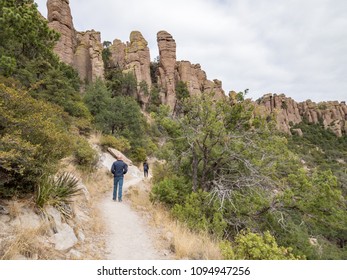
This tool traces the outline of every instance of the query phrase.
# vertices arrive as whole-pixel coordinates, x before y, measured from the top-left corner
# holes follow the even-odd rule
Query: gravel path
[[[116,202],[112,200],[112,190],[105,195],[100,204],[100,208],[107,231],[107,238],[106,243],[108,254],[106,259],[115,260],[140,260],[163,259],[163,256],[155,249],[153,240],[151,238],[150,228],[148,227],[139,214],[132,210],[124,195],[127,190],[130,186],[140,185],[144,178],[142,173],[136,166],[129,166],[129,171],[125,178],[123,188],[123,202]],[[112,164],[115,160],[109,153],[104,153],[102,159],[102,163],[109,171]]]

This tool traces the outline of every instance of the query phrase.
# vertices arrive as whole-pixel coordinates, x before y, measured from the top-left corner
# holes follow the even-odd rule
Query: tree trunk
[[[197,155],[195,149],[195,144],[193,144],[192,149],[192,154],[193,160],[192,164],[193,186],[193,191],[196,192],[198,185],[198,160]]]

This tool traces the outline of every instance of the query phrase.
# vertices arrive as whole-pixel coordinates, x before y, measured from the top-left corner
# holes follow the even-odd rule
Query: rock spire
[[[75,30],[73,23],[73,18],[71,14],[71,10],[69,4],[69,0],[48,0],[47,3],[48,17],[47,15],[49,27],[61,34],[61,36],[54,49],[55,52],[61,60],[75,68],[78,72],[81,80],[90,82],[96,80],[96,78],[103,78],[104,74],[104,67],[102,57],[102,51],[103,47],[101,43],[101,38],[100,33],[93,30],[84,32],[79,32]]]

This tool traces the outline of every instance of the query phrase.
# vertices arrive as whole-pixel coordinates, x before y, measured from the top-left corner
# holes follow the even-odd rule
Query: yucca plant
[[[64,215],[69,216],[71,215],[69,205],[72,201],[72,198],[77,195],[82,191],[78,185],[78,179],[69,173],[61,173],[54,177],[50,176],[45,176],[43,177],[37,190],[36,199],[36,203],[39,208],[42,208],[46,205],[52,205],[64,214]]]

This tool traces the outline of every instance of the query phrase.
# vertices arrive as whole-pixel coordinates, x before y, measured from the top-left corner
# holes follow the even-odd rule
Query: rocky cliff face
[[[200,64],[192,64],[188,61],[181,61],[177,63],[176,68],[176,72],[177,80],[185,82],[191,95],[198,95],[204,92],[210,93],[213,92],[216,99],[221,99],[225,98],[225,93],[222,87],[222,82],[216,79],[212,81],[208,80],[205,71],[202,70]]]
[[[61,36],[54,49],[55,52],[61,60],[75,68],[78,72],[81,80],[90,82],[91,81],[95,81],[96,78],[103,78],[104,72],[104,67],[102,57],[102,47],[100,33],[93,30],[85,32],[77,32],[74,27],[70,8],[69,4],[69,0],[48,0],[47,3],[49,26],[61,34]]]
[[[176,43],[172,35],[165,31],[159,31],[157,34],[157,40],[159,52],[159,59],[157,75],[158,86],[161,92],[161,99],[163,104],[168,104],[173,111],[176,101],[176,84],[180,81],[185,82],[191,95],[201,94],[203,92],[214,92],[216,98],[226,98],[222,87],[222,83],[217,80],[211,81],[207,80],[206,74],[201,68],[200,64],[192,64],[188,61],[176,61]],[[117,38],[109,48],[110,52],[110,66],[119,68],[126,72],[133,72],[137,80],[138,84],[145,82],[149,90],[152,86],[150,64],[150,53],[147,42],[139,31],[133,31],[130,35],[130,42],[124,43]],[[138,98],[145,106],[148,102],[149,96],[143,92],[142,87],[138,86]]]
[[[77,32],[77,46],[74,55],[74,61],[73,65],[78,72],[80,77],[84,81],[94,81],[98,78],[104,78],[104,65],[102,57],[103,45],[102,47],[100,33],[93,30],[89,31],[83,32]]]
[[[159,73],[158,82],[164,93],[164,103],[169,105],[173,109],[176,102],[176,95],[175,91],[177,82],[181,81],[185,82],[191,95],[195,95],[203,93],[203,92],[210,93],[214,92],[216,98],[225,98],[225,94],[222,88],[222,82],[217,80],[212,81],[208,80],[205,72],[201,68],[200,64],[192,64],[188,61],[176,61],[176,43],[171,34],[165,31],[161,31],[157,33],[157,39],[159,51]]]
[[[104,77],[104,64],[102,58],[102,46],[100,33],[95,31],[78,32],[74,29],[69,0],[47,0],[49,26],[61,34],[61,38],[55,47],[55,51],[62,61],[73,66],[79,73],[81,80],[89,82]],[[199,64],[193,64],[188,61],[176,61],[176,43],[172,35],[165,31],[158,31],[157,36],[159,55],[158,68],[156,72],[156,78],[161,98],[163,104],[168,104],[173,111],[176,103],[176,86],[179,81],[185,82],[191,95],[198,95],[202,93],[214,93],[215,99],[226,99],[225,93],[222,88],[222,82],[218,80],[210,81]],[[292,131],[291,126],[306,120],[310,123],[322,123],[326,129],[330,129],[339,137],[347,132],[347,107],[345,103],[331,102],[316,103],[308,101],[298,103],[284,95],[268,94],[257,100],[257,112],[263,115],[273,114],[276,118],[278,129],[290,134]],[[152,87],[150,53],[147,42],[139,31],[133,31],[130,35],[130,41],[125,43],[117,39],[113,43],[109,48],[110,52],[110,67],[117,67],[126,72],[132,72],[136,78],[138,84],[136,98],[146,107],[149,101],[149,92]],[[294,132],[300,134],[300,130]]]
[[[164,94],[164,98],[163,103],[169,105],[173,109],[176,101],[175,84],[176,55],[176,43],[172,36],[168,32],[164,31],[159,31],[157,34],[157,40],[159,51],[159,72],[158,83]]]
[[[109,47],[110,53],[110,66],[112,67],[119,68],[125,72],[132,72],[136,78],[138,84],[137,91],[137,99],[143,104],[149,103],[148,102],[149,97],[148,92],[152,85],[151,77],[150,72],[150,52],[148,46],[148,42],[144,38],[142,34],[138,31],[133,31],[130,35],[130,42],[123,43],[118,39],[114,39],[113,44]],[[147,88],[147,93],[145,89],[145,88]],[[146,87],[142,86],[145,85]]]
[[[316,103],[309,100],[302,102],[297,102],[283,94],[278,95],[268,94],[262,97],[257,103],[262,109],[261,111],[266,114],[274,114],[277,122],[277,126],[280,130],[290,134],[292,125],[297,124],[305,120],[310,123],[322,123],[326,129],[330,129],[339,137],[347,133],[347,107],[345,102],[340,103],[336,101],[330,102],[324,102]],[[297,130],[296,133],[301,134]]]
[[[74,59],[74,51],[77,44],[76,39],[76,32],[73,25],[73,20],[69,4],[69,0],[48,0],[47,3],[49,27],[61,34],[60,40],[57,43],[54,49],[55,53],[59,56],[62,61],[70,65],[73,65]]]

